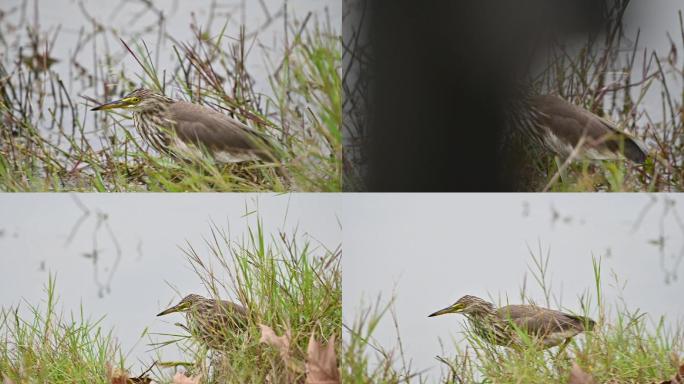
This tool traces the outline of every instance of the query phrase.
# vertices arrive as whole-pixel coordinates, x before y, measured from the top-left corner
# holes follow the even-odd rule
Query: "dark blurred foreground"
[[[524,78],[539,52],[538,48],[546,44],[599,31],[613,2],[606,0],[529,0],[507,1],[461,0],[457,1],[346,0],[343,24],[345,43],[345,94],[345,149],[347,172],[345,189],[375,191],[509,191],[514,189],[516,175],[507,168],[497,146],[504,123],[504,109],[507,99]]]

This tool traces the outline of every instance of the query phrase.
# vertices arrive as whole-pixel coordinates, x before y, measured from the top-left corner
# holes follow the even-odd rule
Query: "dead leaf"
[[[131,378],[129,377],[128,373],[117,368],[112,368],[111,364],[107,363],[106,367],[108,383],[113,384],[149,384],[153,381],[144,374],[137,377]]]
[[[571,369],[568,384],[595,384],[595,382],[591,375],[583,371],[576,362],[573,362],[573,365]]]
[[[335,352],[335,334],[330,338],[327,345],[317,342],[312,334],[307,348],[306,377],[306,384],[340,384],[340,374],[337,364],[337,360]]]
[[[194,376],[188,377],[183,374],[183,373],[178,372],[174,375],[173,379],[172,384],[199,384],[201,379],[201,375]]]
[[[673,379],[664,381],[660,384],[684,384],[684,364],[681,364],[677,373]]]
[[[290,359],[290,339],[291,335],[288,329],[283,336],[278,336],[272,328],[268,326],[263,324],[259,324],[261,331],[261,337],[259,342],[275,347],[279,352],[283,361],[287,364]]]
[[[113,368],[111,364],[107,363],[106,368],[107,373],[108,383],[113,384],[128,384],[128,374],[124,371],[117,368]]]

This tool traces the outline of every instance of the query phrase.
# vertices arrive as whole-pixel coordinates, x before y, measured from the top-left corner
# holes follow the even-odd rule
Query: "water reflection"
[[[78,196],[72,193],[71,197],[78,208],[82,213],[72,227],[69,235],[64,246],[69,246],[73,239],[78,233],[82,226],[92,215],[94,210],[93,228],[90,234],[92,241],[92,246],[89,250],[80,252],[83,257],[92,261],[93,271],[93,279],[97,288],[98,296],[101,297],[106,293],[110,293],[111,289],[111,282],[121,260],[122,254],[121,246],[113,230],[109,223],[109,215],[98,209],[88,209]],[[110,253],[113,246],[114,256],[110,266],[101,266],[102,257],[105,260],[112,258],[106,256]]]

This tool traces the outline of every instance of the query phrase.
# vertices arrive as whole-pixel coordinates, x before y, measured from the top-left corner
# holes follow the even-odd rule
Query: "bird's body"
[[[187,324],[187,329],[193,336],[197,338],[203,343],[213,349],[220,350],[225,344],[227,337],[227,333],[244,330],[246,323],[248,314],[246,309],[239,304],[224,300],[210,299],[194,294],[190,294],[184,298],[176,305],[158,314],[157,316],[163,316],[170,313],[177,312],[185,312]]]
[[[643,163],[647,157],[643,144],[627,133],[618,129],[615,124],[565,100],[555,95],[536,95],[529,93],[516,97],[508,111],[509,115],[507,119],[509,126],[509,131],[515,134],[521,134],[524,140],[566,159],[583,139],[583,144],[579,149],[579,159],[606,160],[626,158],[635,163]]]
[[[192,159],[202,155],[205,149],[218,163],[228,163],[258,160],[271,161],[275,160],[272,145],[264,134],[233,118],[204,106],[172,99],[146,89],[138,89],[119,100],[104,104],[92,109],[97,110],[120,108],[132,109],[134,125],[142,138],[156,151],[181,159]]]
[[[513,347],[519,347],[525,344],[520,338],[520,331],[529,336],[543,348],[548,348],[568,342],[571,338],[584,331],[593,329],[594,321],[586,317],[573,315],[554,310],[533,305],[510,305],[498,308],[491,303],[473,296],[464,296],[451,306],[430,315],[430,317],[450,313],[461,313],[465,315],[475,334],[491,344]]]

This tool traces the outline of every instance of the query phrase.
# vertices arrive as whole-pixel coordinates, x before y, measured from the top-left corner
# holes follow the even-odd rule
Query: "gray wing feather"
[[[625,157],[637,163],[643,163],[647,157],[642,144],[626,133],[621,131],[611,122],[602,118],[559,97],[552,95],[534,96],[531,101],[536,109],[542,113],[542,124],[551,129],[554,134],[575,146],[584,134],[592,141],[603,141],[598,149],[607,149],[613,152],[619,151],[622,140],[623,144]]]
[[[547,335],[551,333],[566,331],[570,329],[574,329],[580,332],[584,330],[586,324],[591,329],[594,323],[593,320],[580,316],[570,315],[559,311],[528,305],[509,305],[498,309],[496,313],[504,319],[509,320],[522,329],[526,331],[529,335],[540,336]]]
[[[239,153],[244,152],[252,152],[265,159],[270,159],[272,155],[270,143],[265,135],[230,117],[206,107],[186,102],[180,101],[172,104],[169,110],[177,124],[175,128],[175,132],[181,140],[199,144],[211,151],[223,151]]]

